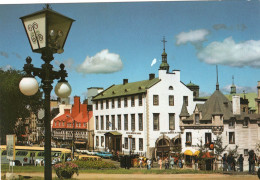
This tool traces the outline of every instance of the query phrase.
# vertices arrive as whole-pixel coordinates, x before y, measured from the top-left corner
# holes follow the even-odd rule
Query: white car
[[[76,152],[77,152],[90,155],[96,155],[98,153],[94,151],[82,150],[76,150]]]

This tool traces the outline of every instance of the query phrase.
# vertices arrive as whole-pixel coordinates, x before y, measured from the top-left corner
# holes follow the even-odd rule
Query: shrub
[[[64,163],[60,163],[53,166],[54,170],[55,170],[58,177],[58,178],[62,179],[67,177],[72,177],[72,176],[75,172],[78,176],[78,170],[79,168],[77,164],[70,162],[66,162]]]
[[[78,160],[73,162],[76,164],[77,164],[80,169],[115,169],[116,167],[113,163],[101,161],[99,160]]]

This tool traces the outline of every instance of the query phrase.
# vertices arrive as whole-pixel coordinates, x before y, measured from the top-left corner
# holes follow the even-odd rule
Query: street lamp
[[[39,68],[35,68],[31,63],[32,59],[28,56],[26,59],[27,64],[24,65],[24,71],[26,72],[26,76],[21,81],[19,85],[20,90],[24,95],[31,96],[38,92],[38,84],[34,76],[38,76],[41,80],[45,98],[44,105],[45,114],[44,118],[45,136],[45,145],[44,149],[45,155],[45,165],[44,174],[45,180],[52,180],[51,155],[51,123],[50,108],[50,95],[53,88],[52,86],[53,80],[60,79],[55,89],[56,94],[61,97],[68,97],[71,92],[71,87],[65,79],[67,77],[67,73],[64,69],[64,64],[60,65],[60,71],[53,71],[53,66],[49,63],[54,59],[52,54],[57,53],[62,53],[65,42],[72,24],[74,20],[70,18],[64,16],[50,9],[49,5],[45,5],[47,6],[42,10],[26,16],[20,18],[23,24],[29,41],[33,52],[41,53],[41,58],[45,63]]]
[[[67,115],[65,116],[68,117],[72,119],[73,123],[73,131],[72,144],[72,161],[74,158],[74,150],[75,152],[74,148],[75,134],[75,121],[71,116]]]

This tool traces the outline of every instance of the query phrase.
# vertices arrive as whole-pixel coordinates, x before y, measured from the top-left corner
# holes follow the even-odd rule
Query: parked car
[[[101,157],[104,158],[111,158],[113,155],[111,153],[103,151],[99,151],[96,155]]]
[[[97,155],[97,152],[93,151],[83,150],[78,150],[77,148],[76,152],[84,154],[93,155]]]

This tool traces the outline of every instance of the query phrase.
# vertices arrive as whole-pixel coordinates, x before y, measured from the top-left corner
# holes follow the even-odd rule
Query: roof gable
[[[96,100],[110,98],[116,97],[125,96],[142,93],[145,93],[147,89],[148,89],[160,81],[159,78],[154,78],[154,79],[135,82],[111,86],[93,98],[92,100]]]

